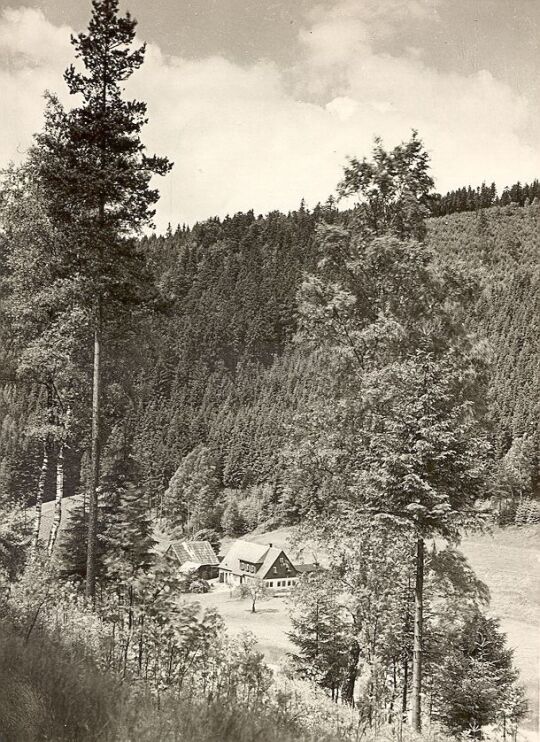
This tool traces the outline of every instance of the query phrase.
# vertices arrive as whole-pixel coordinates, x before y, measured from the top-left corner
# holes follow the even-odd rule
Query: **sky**
[[[430,155],[437,191],[494,181],[501,186],[540,177],[540,88],[537,69],[540,49],[540,0],[151,0],[121,0],[121,8],[138,18],[138,38],[148,44],[145,64],[126,85],[126,95],[147,101],[149,122],[142,135],[149,152],[166,155],[175,163],[171,173],[155,183],[162,193],[156,220],[157,229],[252,209],[257,213],[297,208],[303,197],[310,207],[334,193],[348,156],[369,156],[374,136],[381,136],[386,146],[393,147],[417,128]],[[66,106],[72,104],[61,74],[73,58],[70,35],[85,28],[90,14],[90,0],[0,0],[0,166],[23,159],[35,133],[41,129],[45,89],[57,93]]]

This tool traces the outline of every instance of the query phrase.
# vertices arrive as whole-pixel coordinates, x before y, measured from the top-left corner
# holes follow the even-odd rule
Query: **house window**
[[[270,587],[273,587],[273,581],[267,581],[267,585]]]

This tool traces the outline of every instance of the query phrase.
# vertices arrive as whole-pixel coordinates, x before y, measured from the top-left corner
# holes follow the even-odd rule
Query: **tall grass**
[[[154,697],[135,686],[124,686],[112,674],[102,673],[81,649],[66,648],[42,631],[33,632],[28,639],[14,629],[9,622],[0,624],[0,741],[6,742],[322,742],[396,742],[400,737],[393,728],[379,729],[376,733],[354,723],[343,724],[343,715],[350,712],[331,703],[321,714],[311,714],[309,706],[300,707],[292,696],[281,698],[280,693],[267,697],[258,704],[249,706],[238,697],[222,698],[214,701],[194,695],[164,694],[158,706]],[[430,733],[420,737],[405,733],[401,742],[443,742],[443,736]],[[319,706],[326,702],[321,695]]]
[[[79,742],[109,740],[114,729],[117,709],[125,697],[125,692],[114,678],[103,675],[86,659],[73,650],[69,652],[40,633],[32,634],[28,639],[13,630],[10,624],[3,622],[0,626],[0,738],[13,742],[30,742],[42,740]]]

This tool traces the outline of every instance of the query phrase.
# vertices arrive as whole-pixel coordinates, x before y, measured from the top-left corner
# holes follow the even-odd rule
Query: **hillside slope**
[[[250,530],[276,516],[276,523],[288,516],[280,502],[279,470],[276,463],[286,427],[305,394],[316,392],[317,381],[296,352],[292,340],[297,322],[296,295],[305,272],[312,272],[316,258],[317,226],[321,220],[347,224],[351,216],[332,209],[301,210],[287,215],[275,213],[262,217],[250,212],[222,220],[212,219],[187,230],[142,241],[163,300],[161,309],[140,325],[136,342],[138,354],[121,378],[106,378],[108,398],[129,398],[132,414],[112,403],[107,408],[106,429],[113,431],[104,447],[105,464],[114,453],[120,431],[133,441],[134,455],[141,468],[142,485],[154,504],[158,503],[175,471],[189,453],[201,445],[209,449],[219,472],[219,487],[237,491],[238,499],[250,500],[244,514]],[[471,284],[468,292],[470,328],[490,340],[493,362],[488,399],[493,419],[493,441],[499,460],[508,455],[517,480],[505,488],[507,494],[540,495],[540,207],[512,205],[430,219],[427,238],[442,264],[460,265]],[[0,493],[32,502],[40,461],[39,441],[26,438],[23,431],[41,403],[38,395],[4,385],[0,390]],[[66,460],[66,487],[70,495],[77,487],[85,438],[73,442]],[[46,481],[46,500],[54,497],[54,480]]]

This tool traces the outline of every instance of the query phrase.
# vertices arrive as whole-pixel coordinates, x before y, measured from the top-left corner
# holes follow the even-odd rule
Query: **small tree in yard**
[[[256,603],[259,601],[268,599],[272,596],[272,592],[268,589],[263,580],[259,578],[252,578],[249,582],[243,583],[237,587],[235,592],[240,599],[244,599],[249,598],[251,601],[251,612],[256,613]]]

